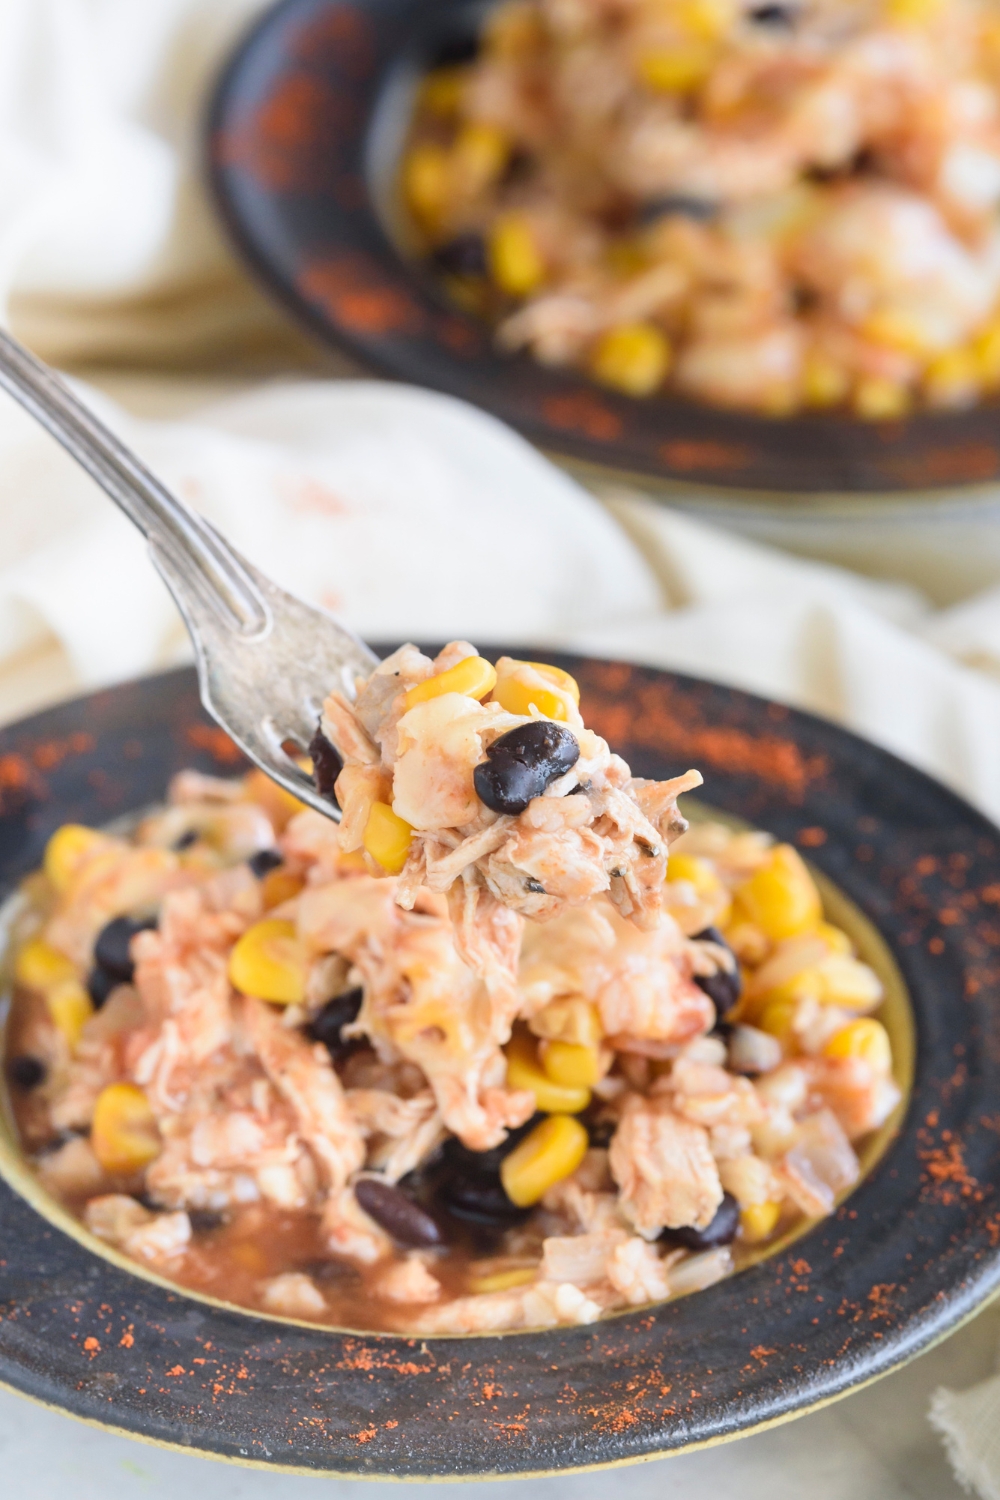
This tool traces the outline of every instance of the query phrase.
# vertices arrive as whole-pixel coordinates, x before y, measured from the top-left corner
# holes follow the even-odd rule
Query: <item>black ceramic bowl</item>
[[[452,1477],[525,1474],[623,1462],[732,1437],[823,1404],[903,1363],[968,1317],[1000,1282],[1000,1200],[997,1195],[1000,1065],[1000,834],[972,809],[924,775],[828,723],[726,688],[630,665],[558,658],[580,680],[585,716],[642,775],[663,777],[698,764],[712,805],[799,845],[823,879],[828,902],[890,984],[897,1056],[913,1083],[891,1140],[884,1134],[867,1177],[839,1210],[772,1256],[704,1292],[579,1328],[465,1338],[414,1339],[333,1331],[261,1316],[186,1294],[103,1252],[43,1197],[0,1129],[0,1384],[124,1433],[264,1466],[356,1476]],[[0,732],[0,899],[38,862],[47,836],[64,820],[100,824],[159,799],[172,772],[188,764],[230,775],[241,770],[240,754],[200,710],[193,670],[128,684],[64,705]]]
[[[284,0],[259,20],[238,48],[218,83],[208,118],[210,179],[218,207],[239,250],[275,294],[320,339],[346,348],[369,365],[397,378],[461,396],[497,414],[542,447],[585,463],[659,479],[753,491],[783,492],[924,490],[983,483],[1000,477],[1000,445],[995,404],[952,413],[921,413],[901,422],[868,423],[833,414],[771,419],[719,411],[668,397],[637,401],[601,388],[577,373],[544,369],[527,356],[498,355],[486,325],[447,302],[437,284],[409,252],[407,229],[394,184],[415,86],[425,70],[469,42],[486,8],[485,0]]]

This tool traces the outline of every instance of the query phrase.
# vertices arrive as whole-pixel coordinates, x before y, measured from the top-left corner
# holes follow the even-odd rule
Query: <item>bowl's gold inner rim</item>
[[[440,1339],[496,1337],[497,1333],[427,1334],[353,1328],[280,1316],[216,1297],[167,1278],[99,1239],[44,1189],[20,1151],[7,1084],[0,1082],[0,1176],[44,1218],[87,1250],[128,1273],[174,1293],[226,1311],[281,1324],[292,1324],[317,1332],[389,1339]],[[889,1032],[893,1057],[893,1075],[902,1095],[899,1103],[885,1123],[867,1139],[859,1153],[863,1181],[890,1146],[905,1114],[912,1088],[916,1049],[915,1025],[909,995],[897,965],[885,941],[859,908],[824,873],[809,867],[820,888],[826,917],[849,934],[860,957],[876,971],[884,987],[884,998],[876,1014]],[[11,927],[28,907],[24,897],[16,893],[0,907],[0,983],[7,988]],[[802,1219],[780,1237],[741,1258],[740,1271],[780,1253],[822,1220]],[[742,831],[751,825],[690,798],[685,798],[685,812],[692,822],[713,820]],[[10,1002],[9,993],[0,998],[0,1080],[6,1076],[2,1064]],[[641,1310],[630,1307],[605,1316],[601,1321],[630,1316]],[[505,1338],[521,1337],[540,1330],[509,1330],[502,1333]],[[132,820],[115,821],[114,832],[123,834]],[[850,1196],[851,1188],[838,1202]]]

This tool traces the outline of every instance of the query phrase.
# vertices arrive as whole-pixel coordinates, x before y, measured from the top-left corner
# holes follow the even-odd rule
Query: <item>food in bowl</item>
[[[461,303],[493,321],[501,349],[528,350],[544,365],[573,367],[634,398],[669,391],[716,406],[783,416],[801,409],[846,409],[866,419],[897,418],[915,406],[956,409],[1000,389],[1000,16],[992,0],[614,0],[505,0],[487,16],[474,58],[436,68],[423,82],[401,171],[401,191],[429,262]]]
[[[478,1332],[574,1324],[711,1285],[809,1219],[830,1213],[861,1175],[857,1152],[900,1102],[878,977],[825,915],[815,881],[793,847],[707,821],[688,828],[676,807],[677,782],[644,783],[581,721],[573,679],[546,663],[486,662],[465,642],[452,642],[434,661],[406,645],[348,695],[330,694],[312,754],[317,784],[341,797],[341,824],[306,809],[256,771],[232,781],[181,771],[163,807],[139,818],[128,836],[66,824],[51,836],[41,870],[26,881],[12,937],[13,1000],[5,1038],[5,1064],[20,1142],[42,1185],[104,1242],[177,1284],[258,1310],[329,1325],[423,1333]],[[662,859],[661,840],[671,847],[652,890],[632,869]],[[458,825],[446,822],[457,784],[468,793]],[[463,848],[466,863],[443,878],[446,847]],[[498,826],[504,836],[488,854],[472,840]],[[533,755],[532,724],[559,754]],[[541,865],[518,863],[529,830]]]

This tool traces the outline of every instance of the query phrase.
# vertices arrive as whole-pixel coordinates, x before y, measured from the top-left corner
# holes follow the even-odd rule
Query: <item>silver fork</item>
[[[208,522],[188,509],[73,394],[57,375],[13,338],[0,329],[0,386],[25,407],[79,462],[146,537],[151,558],[178,605],[194,645],[202,704],[252,762],[295,796],[326,815],[339,820],[339,809],[322,795],[294,758],[294,747],[307,748],[318,724],[323,698],[335,686],[353,696],[355,675],[370,673],[378,659],[365,644],[330,615],[284,591],[241,556]]]

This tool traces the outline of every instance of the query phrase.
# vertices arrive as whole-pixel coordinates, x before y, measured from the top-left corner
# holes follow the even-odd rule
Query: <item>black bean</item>
[[[434,250],[431,258],[435,266],[441,271],[452,275],[468,277],[483,277],[488,273],[485,244],[482,236],[471,231],[457,236]]]
[[[75,1138],[86,1135],[89,1131],[68,1129],[59,1132],[36,1148],[34,1153],[35,1159],[42,1159],[55,1154]]]
[[[157,924],[157,918],[137,919],[122,915],[107,923],[98,935],[95,943],[94,954],[95,965],[114,977],[117,982],[131,982],[134,974],[134,967],[130,954],[130,942],[138,932],[155,928]]]
[[[321,796],[338,806],[334,789],[335,783],[343,767],[342,759],[334,746],[324,733],[319,724],[307,749],[312,761],[314,782]]]
[[[510,1129],[505,1139],[497,1146],[487,1151],[475,1151],[465,1147],[457,1137],[448,1137],[444,1144],[442,1156],[449,1169],[466,1173],[492,1175],[498,1174],[501,1162],[545,1117],[537,1111],[529,1120],[520,1126]]]
[[[817,307],[820,301],[819,293],[813,288],[802,285],[793,286],[791,293],[793,310],[796,316],[814,311]]]
[[[582,1122],[587,1130],[589,1142],[591,1148],[608,1149],[617,1127],[617,1121],[612,1118],[603,1118],[589,1119],[585,1117]]]
[[[641,225],[648,225],[663,217],[674,215],[685,217],[700,222],[708,222],[718,215],[720,204],[715,201],[682,194],[670,194],[647,201],[640,206],[637,217]]]
[[[739,968],[734,956],[733,971],[721,970],[710,976],[693,975],[695,982],[713,1001],[719,1021],[723,1020],[734,1008],[742,992],[742,980]],[[716,927],[710,926],[697,934],[695,940],[711,942],[731,952],[721,933]]]
[[[521,148],[516,147],[511,153],[499,180],[500,185],[507,187],[523,183],[531,177],[535,170],[535,160],[531,153]]]
[[[443,1243],[443,1236],[436,1221],[397,1186],[374,1178],[362,1178],[354,1184],[355,1197],[362,1209],[396,1240],[401,1244],[417,1247],[435,1246]]]
[[[455,1218],[474,1225],[486,1227],[504,1227],[523,1221],[531,1211],[513,1205],[504,1190],[500,1176],[500,1166],[504,1158],[543,1118],[537,1113],[527,1123],[509,1132],[505,1141],[489,1151],[475,1152],[465,1147],[455,1138],[450,1138],[445,1144],[437,1191],[439,1202]]]
[[[440,1198],[447,1211],[456,1218],[477,1225],[493,1227],[512,1225],[524,1221],[530,1210],[519,1208],[508,1198],[498,1177],[494,1179],[484,1175],[470,1176],[456,1176],[448,1179],[441,1185]]]
[[[766,4],[749,11],[749,19],[756,24],[771,27],[790,28],[794,27],[796,19],[795,9],[791,6],[780,4]]]
[[[323,1283],[337,1282],[341,1285],[360,1282],[360,1274],[356,1266],[347,1261],[332,1259],[314,1259],[300,1263],[298,1268],[314,1280]]]
[[[550,782],[569,771],[579,758],[579,742],[569,729],[541,718],[519,726],[496,740],[487,751],[487,760],[474,769],[474,782],[477,795],[484,804],[498,813],[519,814],[533,798],[542,794]]]
[[[478,28],[473,29],[467,25],[455,24],[450,35],[443,36],[434,48],[429,63],[430,68],[438,68],[457,65],[472,61],[478,55],[479,49]]]
[[[266,874],[284,863],[284,857],[275,849],[261,849],[256,852],[247,862],[252,873],[259,879],[263,878]]]
[[[814,165],[807,167],[804,173],[806,180],[820,185],[841,182],[851,177],[870,173],[877,165],[877,156],[871,149],[866,147],[857,152],[851,159],[831,166]]]
[[[197,1233],[207,1233],[222,1227],[227,1221],[226,1215],[222,1212],[195,1208],[187,1210],[192,1232]]]
[[[44,1081],[47,1074],[46,1066],[41,1060],[29,1055],[17,1055],[7,1061],[7,1073],[11,1083],[20,1089],[27,1091],[36,1087]]]
[[[722,1201],[712,1221],[703,1229],[699,1230],[689,1226],[673,1229],[664,1229],[659,1237],[662,1241],[691,1250],[703,1250],[728,1245],[734,1240],[739,1226],[739,1206],[735,1198],[729,1193],[724,1193]]]
[[[174,843],[172,847],[175,852],[181,852],[195,844],[198,841],[199,835],[197,831],[193,829],[189,829],[178,838]]]
[[[86,983],[86,987],[94,1006],[98,1011],[104,1005],[112,990],[124,981],[99,965],[95,965],[89,973]]]
[[[341,1036],[342,1028],[356,1020],[363,1001],[363,989],[355,988],[329,1000],[314,1017],[306,1029],[313,1040],[321,1042],[335,1060],[344,1055],[354,1044]]]

